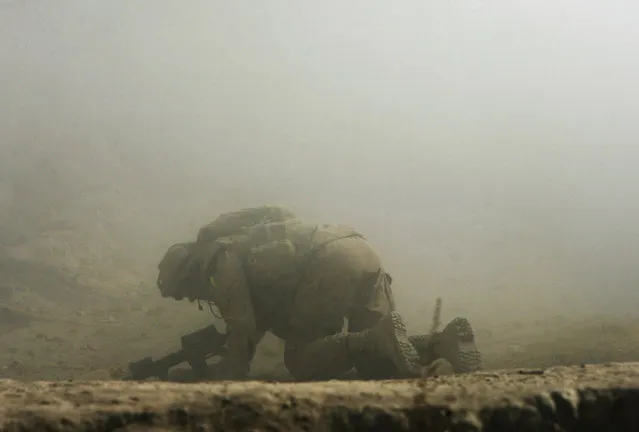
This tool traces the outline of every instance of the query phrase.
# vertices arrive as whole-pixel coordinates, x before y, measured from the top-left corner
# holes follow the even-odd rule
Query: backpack
[[[244,229],[259,224],[274,222],[283,222],[287,220],[296,219],[296,215],[292,211],[280,206],[268,206],[264,206],[248,208],[222,214],[213,221],[200,229],[197,236],[197,243],[202,242],[215,241],[221,237],[224,237],[242,233]]]

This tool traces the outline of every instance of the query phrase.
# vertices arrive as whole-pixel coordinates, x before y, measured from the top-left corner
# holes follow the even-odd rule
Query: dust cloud
[[[612,338],[622,349],[633,338],[639,297],[638,196],[637,187],[639,88],[633,83],[639,71],[633,51],[639,41],[639,6],[627,1],[562,0],[558,1],[405,2],[395,5],[383,1],[270,2],[75,0],[4,0],[0,5],[1,100],[0,109],[0,303],[13,318],[5,320],[0,365],[7,376],[62,378],[124,364],[133,358],[169,350],[178,335],[211,319],[191,305],[160,300],[154,289],[156,263],[171,243],[194,237],[198,228],[221,212],[266,203],[282,204],[313,222],[352,224],[376,245],[394,279],[398,306],[414,332],[426,331],[437,295],[443,298],[445,320],[460,314],[472,319],[480,342],[515,361],[532,358],[523,341],[530,335],[546,335],[535,347],[568,327],[600,339],[585,341],[582,354],[553,357],[557,362],[624,360],[635,352],[598,358],[589,346]],[[507,364],[494,354],[494,366]],[[551,362],[540,354],[537,363]]]

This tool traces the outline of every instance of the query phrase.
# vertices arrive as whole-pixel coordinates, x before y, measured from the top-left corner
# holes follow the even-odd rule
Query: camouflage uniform
[[[277,222],[262,223],[219,237],[205,227],[199,232],[197,242],[178,244],[171,247],[160,264],[159,286],[163,296],[207,300],[216,304],[227,324],[228,371],[232,378],[244,377],[248,372],[255,348],[266,331],[270,331],[285,341],[285,366],[297,380],[336,379],[355,368],[370,377],[413,377],[421,374],[419,353],[409,341],[402,319],[395,310],[390,277],[384,270],[379,257],[361,234],[347,227],[306,225],[291,217]],[[347,332],[342,332],[345,319],[349,322]]]

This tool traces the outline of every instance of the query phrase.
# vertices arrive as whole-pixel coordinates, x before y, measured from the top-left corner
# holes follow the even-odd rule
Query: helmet
[[[188,264],[190,260],[193,243],[178,243],[171,246],[167,251],[158,266],[159,272],[157,281],[157,285],[163,297],[172,297],[179,299],[184,298],[184,285],[188,278],[190,266]]]

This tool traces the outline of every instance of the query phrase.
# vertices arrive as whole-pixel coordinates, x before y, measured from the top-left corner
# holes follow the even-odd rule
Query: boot
[[[419,353],[421,364],[427,367],[439,359],[443,359],[452,365],[456,374],[474,372],[481,369],[481,356],[476,346],[473,329],[468,320],[464,318],[456,318],[447,325],[443,331],[432,336],[428,335],[421,335],[411,336],[409,339]]]
[[[418,353],[408,339],[404,322],[398,312],[394,311],[384,317],[372,328],[363,332],[349,334],[347,339],[349,348],[354,354],[366,352],[370,362],[379,357],[388,361],[392,364],[392,372],[385,378],[407,378],[420,377],[421,369]]]
[[[427,334],[422,334],[420,335],[415,335],[409,336],[409,340],[415,348],[418,353],[420,360],[420,365],[426,365],[434,360],[434,352],[432,352],[432,347],[430,343],[431,339],[431,335]]]

